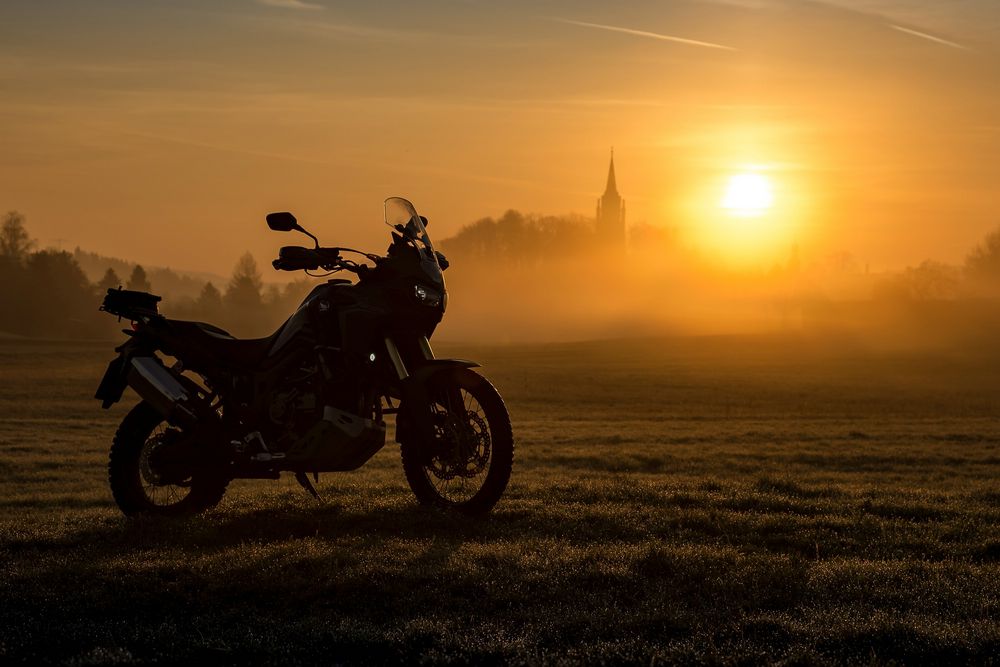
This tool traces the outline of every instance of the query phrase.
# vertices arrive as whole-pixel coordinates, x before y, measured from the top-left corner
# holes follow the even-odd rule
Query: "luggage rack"
[[[104,298],[99,310],[110,313],[119,317],[135,321],[141,317],[154,317],[159,316],[157,303],[163,300],[160,296],[141,291],[127,290],[119,288],[109,288]]]

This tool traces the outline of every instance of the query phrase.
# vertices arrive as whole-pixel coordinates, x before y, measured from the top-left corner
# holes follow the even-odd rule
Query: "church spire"
[[[611,155],[605,195],[612,194],[617,195],[616,181],[614,165],[614,151],[612,146],[611,151]]]
[[[597,203],[596,218],[596,232],[604,247],[625,249],[625,217],[624,202],[617,190],[613,148],[612,148],[607,180],[606,190]]]

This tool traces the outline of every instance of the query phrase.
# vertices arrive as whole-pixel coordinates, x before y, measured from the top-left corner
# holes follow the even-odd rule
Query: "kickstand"
[[[313,484],[304,472],[296,472],[295,477],[296,481],[317,500],[321,500],[320,495]]]

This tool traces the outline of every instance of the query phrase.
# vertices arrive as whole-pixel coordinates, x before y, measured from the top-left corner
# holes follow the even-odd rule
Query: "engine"
[[[277,451],[283,451],[300,437],[314,424],[320,413],[318,396],[314,381],[317,375],[316,369],[311,369],[302,376],[285,385],[282,389],[273,394],[267,408],[267,422],[272,436],[267,440],[274,443]]]

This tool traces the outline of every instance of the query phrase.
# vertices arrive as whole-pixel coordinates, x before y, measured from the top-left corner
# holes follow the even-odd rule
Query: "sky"
[[[685,244],[705,256],[766,266],[795,248],[808,260],[846,251],[874,269],[896,269],[930,257],[955,263],[1000,222],[1000,4],[994,0],[840,0],[828,2],[752,0],[607,3],[547,0],[523,1],[334,2],[330,0],[152,0],[38,1],[3,0],[0,17],[0,210],[19,209],[42,245],[83,248],[154,265],[227,273],[246,249],[263,263],[291,239],[267,231],[262,218],[271,210],[290,210],[328,245],[385,246],[380,201],[389,195],[406,195],[429,220],[432,236],[449,236],[463,224],[512,208],[531,213],[591,215],[604,186],[611,146],[629,222],[674,227]],[[720,204],[732,177],[750,172],[764,174],[773,188],[773,207],[756,218],[729,219]]]

